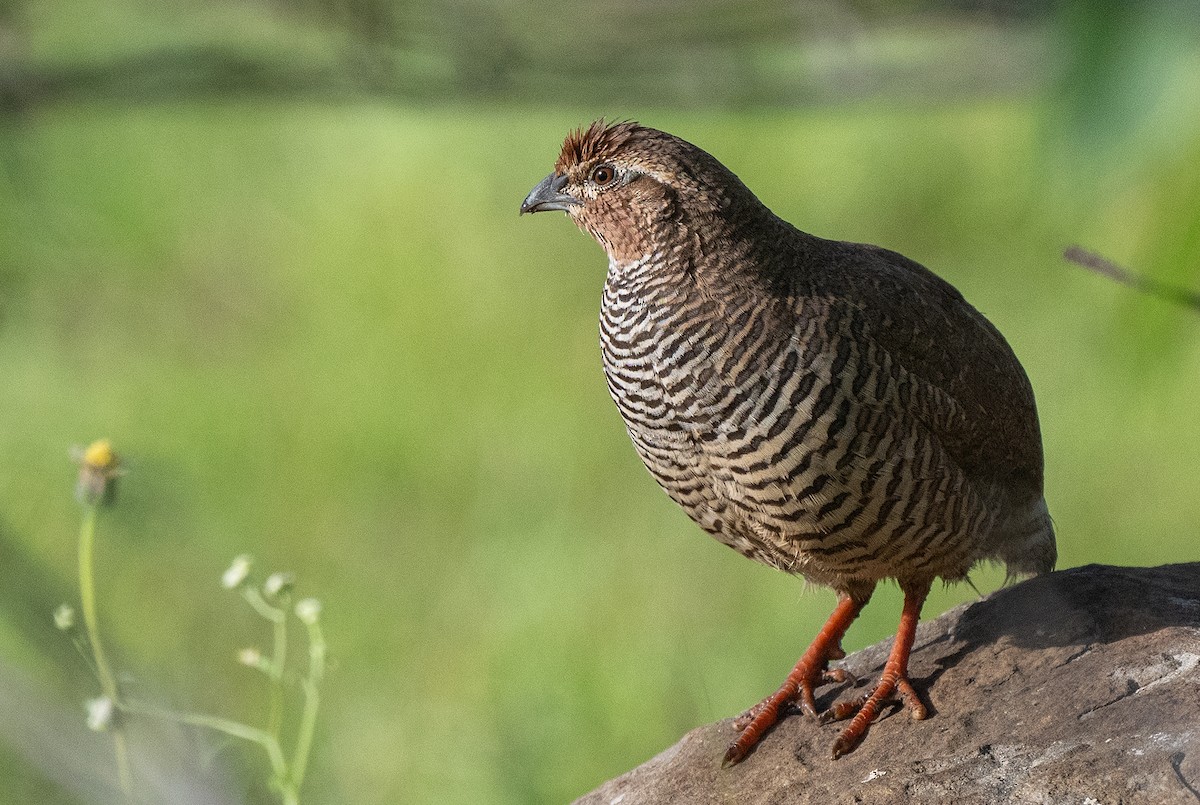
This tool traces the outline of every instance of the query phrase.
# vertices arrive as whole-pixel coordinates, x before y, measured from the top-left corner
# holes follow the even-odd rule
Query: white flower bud
[[[254,647],[248,647],[240,650],[237,655],[239,663],[252,668],[262,668],[264,660],[260,650]]]
[[[277,572],[271,574],[265,581],[263,587],[264,595],[268,598],[275,598],[283,594],[290,592],[294,584],[294,574],[285,572]]]
[[[63,603],[54,611],[54,621],[57,628],[62,631],[69,631],[74,628],[76,624],[75,611],[70,605]]]
[[[225,589],[235,589],[241,586],[245,581],[249,575],[251,569],[252,559],[249,555],[243,554],[236,557],[232,562],[228,569],[222,574],[222,584]]]
[[[321,603],[316,598],[306,598],[297,602],[295,606],[295,613],[298,619],[307,625],[316,625],[321,609]]]
[[[106,731],[112,728],[115,719],[116,709],[113,700],[106,696],[103,696],[87,700],[86,704],[87,716],[87,725],[89,729],[99,732]]]

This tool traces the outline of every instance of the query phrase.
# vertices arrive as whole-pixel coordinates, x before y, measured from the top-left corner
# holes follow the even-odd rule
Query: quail
[[[957,290],[920,264],[878,246],[823,239],[799,230],[772,213],[730,170],[705,151],[673,135],[631,122],[599,122],[568,134],[552,172],[523,201],[520,212],[563,211],[603,246],[609,261],[600,314],[600,342],[607,384],[636,450],[654,478],[703,530],[745,556],[838,592],[837,608],[779,689],[733,722],[738,733],[725,755],[726,765],[743,759],[792,704],[816,717],[814,688],[849,677],[828,664],[843,657],[841,639],[882,580],[894,579],[905,595],[897,633],[880,678],[868,695],[832,706],[824,717],[849,720],[833,744],[834,759],[854,749],[884,706],[899,696],[914,718],[924,718],[927,710],[908,679],[907,667],[922,606],[934,580],[961,581],[979,561],[1003,562],[1010,577],[1048,572],[1056,561],[1055,539],[1043,492],[1043,452],[1030,381],[1003,336]]]

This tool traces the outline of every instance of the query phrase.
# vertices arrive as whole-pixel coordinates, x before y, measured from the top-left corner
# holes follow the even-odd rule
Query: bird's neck
[[[775,284],[774,272],[803,264],[802,256],[812,248],[810,241],[818,240],[798,230],[772,213],[755,199],[755,207],[719,217],[708,216],[695,221],[684,218],[655,231],[648,254],[658,256],[662,270],[687,278],[701,288],[717,290],[751,287],[765,290],[764,285]]]

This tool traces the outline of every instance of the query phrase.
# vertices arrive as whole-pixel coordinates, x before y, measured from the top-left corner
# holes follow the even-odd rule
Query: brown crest
[[[562,175],[576,165],[589,161],[611,155],[629,140],[642,127],[634,121],[624,121],[608,124],[602,118],[593,122],[586,129],[581,127],[569,133],[565,140],[559,157],[555,164],[555,172]]]

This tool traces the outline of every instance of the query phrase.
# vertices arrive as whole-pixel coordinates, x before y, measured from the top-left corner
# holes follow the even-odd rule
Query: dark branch
[[[1072,245],[1065,250],[1063,255],[1065,259],[1128,286],[1162,299],[1200,310],[1200,293],[1161,282],[1155,279],[1138,275],[1093,252],[1088,251],[1077,245]]]

